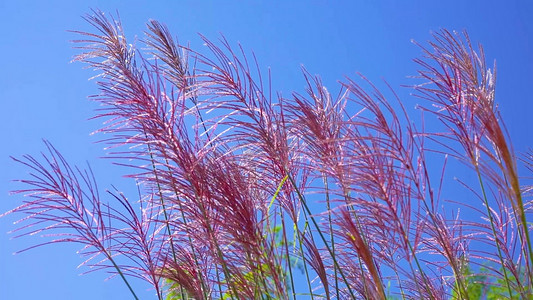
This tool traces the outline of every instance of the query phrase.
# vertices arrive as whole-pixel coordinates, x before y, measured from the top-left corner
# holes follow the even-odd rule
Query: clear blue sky
[[[0,1],[0,130],[2,145],[0,149],[0,212],[12,209],[22,201],[21,197],[7,195],[18,186],[11,179],[24,177],[26,172],[9,159],[9,155],[36,154],[43,149],[42,138],[50,140],[72,163],[90,162],[103,190],[112,183],[127,189],[133,183],[119,178],[120,170],[97,158],[103,155],[102,146],[94,143],[99,138],[88,134],[99,127],[99,121],[87,121],[95,106],[85,98],[97,92],[94,82],[86,80],[95,74],[78,63],[69,63],[75,52],[68,41],[77,37],[66,30],[91,30],[81,17],[93,7],[108,12],[119,11],[126,32],[130,37],[141,36],[147,20],[156,19],[167,24],[182,43],[190,41],[192,47],[202,47],[196,33],[201,33],[214,40],[222,32],[231,43],[241,42],[245,48],[254,50],[261,66],[272,68],[274,87],[288,94],[293,90],[302,91],[304,84],[299,68],[302,63],[311,73],[320,73],[331,91],[337,90],[336,80],[361,72],[374,82],[385,78],[397,90],[409,108],[415,105],[415,100],[409,97],[409,91],[399,85],[413,83],[407,76],[415,74],[415,64],[411,61],[421,53],[411,42],[411,38],[423,42],[430,38],[430,32],[443,28],[459,30],[467,29],[472,39],[483,43],[488,60],[497,59],[498,65],[497,99],[517,151],[524,151],[533,143],[531,126],[533,73],[533,6],[524,1],[247,1],[152,1],[149,6],[146,1],[77,1]],[[16,255],[11,254],[39,241],[38,237],[11,240],[6,232],[13,229],[13,216],[0,219],[0,299],[12,300],[27,299],[131,299],[130,295],[121,281],[116,279],[104,282],[106,275],[99,273],[77,276],[86,269],[75,269],[82,260],[75,253],[79,246],[53,245]],[[145,284],[136,281],[135,287],[142,299],[156,299]]]

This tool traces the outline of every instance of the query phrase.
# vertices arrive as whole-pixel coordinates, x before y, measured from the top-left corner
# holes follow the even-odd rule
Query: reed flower
[[[120,21],[96,11],[85,19],[96,28],[96,33],[76,32],[84,38],[75,41],[82,53],[75,58],[96,70],[100,94],[91,98],[101,105],[94,117],[102,119],[110,159],[131,169],[128,175],[138,184],[137,201],[132,201],[121,191],[111,190],[101,196],[91,171],[70,166],[52,144],[45,142],[48,152],[39,159],[29,156],[16,160],[31,170],[29,179],[20,180],[24,188],[16,192],[30,199],[11,211],[22,218],[14,232],[19,236],[43,233],[51,238],[35,246],[64,242],[80,243],[90,271],[101,269],[121,277],[135,299],[136,295],[127,278],[138,277],[152,285],[157,299],[296,299],[300,296],[331,299],[387,299],[393,297],[409,299],[477,299],[472,291],[480,289],[496,297],[528,299],[533,293],[532,254],[528,220],[531,216],[531,187],[522,183],[517,159],[495,103],[495,70],[487,68],[482,48],[475,50],[468,36],[444,31],[437,32],[419,60],[421,84],[414,87],[422,113],[442,122],[435,127],[425,116],[419,124],[390,87],[386,93],[364,77],[342,80],[338,93],[332,95],[319,78],[302,70],[307,92],[284,97],[272,92],[270,73],[264,77],[255,56],[221,38],[217,43],[201,36],[205,47],[200,50],[179,44],[163,23],[149,21],[140,51],[127,41]],[[446,179],[447,161],[454,159],[468,166],[480,181],[477,188],[458,180],[454,182],[471,194],[466,202],[460,194],[444,200],[441,195],[453,182]],[[457,206],[474,214],[465,217],[456,211]],[[531,170],[531,152],[522,161]]]

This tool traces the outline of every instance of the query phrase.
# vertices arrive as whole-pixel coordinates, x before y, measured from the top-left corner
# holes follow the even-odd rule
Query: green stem
[[[153,155],[150,145],[151,144],[147,144],[148,149],[157,186],[166,225],[166,228],[169,236],[172,253],[174,261],[177,263],[177,258],[175,249],[172,237],[167,210],[165,205],[161,187],[159,182],[158,173],[155,165],[155,161]],[[183,207],[181,202],[179,201],[179,197],[176,189],[173,176],[172,179],[172,185],[178,202],[180,207],[181,216],[185,226],[185,228],[188,228],[187,223],[188,223],[183,211]],[[187,235],[195,263],[199,271],[200,270],[199,263],[197,259],[196,252],[191,239],[190,234]],[[204,295],[205,297],[207,294],[207,288],[205,284],[203,276],[200,274],[200,279]],[[166,160],[167,167],[170,173],[169,161]],[[180,290],[183,294],[183,288],[180,284]],[[145,134],[145,138],[148,139],[146,133]]]
[[[308,269],[306,260],[304,256],[303,243],[303,237],[308,226],[308,222],[306,221],[304,225],[304,227],[303,232],[300,232],[296,223],[294,223],[294,229],[297,231],[298,235],[299,246],[302,257],[303,264],[309,291],[310,292],[311,300],[314,300],[313,291],[310,278],[309,277]]]
[[[498,256],[503,270],[505,281],[510,298],[512,298],[512,289],[511,289],[506,267],[499,243],[498,235],[497,234],[494,223],[494,219],[491,212],[486,193],[484,185],[478,165],[474,164],[481,190],[482,191],[483,199],[487,212],[496,247],[497,247]]]
[[[351,297],[356,300],[356,298],[344,273],[340,267],[335,257],[335,253],[333,253],[327,242],[327,241],[320,229],[307,204],[306,200],[300,192],[298,187],[294,179],[287,169],[286,172],[296,192],[298,197],[304,208],[308,213],[311,220],[321,239],[325,245],[334,263],[335,268],[337,268],[347,287]]]
[[[370,262],[364,262],[370,272],[373,279],[376,286],[377,284],[377,290],[380,294],[382,299],[385,300],[385,294],[382,281],[377,272],[377,267],[371,254],[371,250],[367,250],[370,255]],[[357,226],[358,234],[363,242],[365,249],[369,249],[367,241],[361,224],[353,206],[350,206],[349,212],[352,212],[354,218]],[[364,282],[366,281],[361,255],[358,255],[358,261],[359,263],[365,291],[367,291],[367,284]],[[345,201],[348,202],[348,195],[349,194],[345,193]]]
[[[326,203],[328,214],[328,220],[330,235],[330,237],[332,252],[335,253],[335,244],[333,232],[332,222],[331,209],[329,191],[328,181],[327,176],[323,175],[323,181],[325,186],[326,194]],[[337,268],[334,268],[335,287],[336,295],[337,299],[340,299],[340,293],[339,289],[338,280]],[[326,295],[328,300],[330,299],[330,295]],[[323,284],[327,284],[327,281],[326,283]]]
[[[123,273],[115,262],[110,253],[106,250],[105,254],[106,256],[113,265],[124,282],[127,286],[129,290],[133,296],[135,300],[139,300],[139,299],[133,290],[131,286],[125,277]]]
[[[283,237],[285,249],[287,257],[287,264],[290,278],[292,295],[293,296],[293,300],[296,300],[295,292],[295,288],[292,270],[290,258],[291,258],[289,250],[288,245],[289,244],[287,238],[285,224],[284,215],[280,207],[280,211],[282,226]]]
[[[162,190],[160,183],[158,174],[150,144],[147,144],[147,146],[149,153],[151,164],[157,186],[158,192],[160,198],[161,206],[163,211],[166,228],[169,238],[174,262],[177,263],[177,260],[176,253],[173,241],[171,229],[170,228],[168,215],[166,207],[164,201]],[[145,132],[145,138],[148,139],[148,138]]]
[[[202,202],[197,200],[198,204],[205,222],[206,222],[206,227],[210,239],[214,244],[217,256],[222,266],[225,278],[228,284],[228,286],[231,291],[230,295],[233,300],[233,295],[239,299],[238,293],[235,288],[234,284],[231,284],[231,278],[230,273],[228,268],[222,251],[221,250],[216,237],[213,231],[208,218],[206,210]]]

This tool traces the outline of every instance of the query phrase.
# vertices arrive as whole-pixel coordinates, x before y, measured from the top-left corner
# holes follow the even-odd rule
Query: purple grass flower
[[[425,116],[420,122],[412,118],[404,103],[388,85],[388,97],[366,78],[342,80],[338,94],[331,94],[319,77],[302,70],[306,91],[285,98],[272,92],[270,73],[264,76],[254,55],[222,38],[216,43],[201,35],[203,51],[179,44],[164,25],[150,20],[142,44],[149,48],[141,52],[126,40],[120,21],[96,11],[85,19],[96,28],[96,33],[78,32],[83,38],[75,41],[82,53],[75,58],[96,70],[100,94],[91,98],[101,105],[94,117],[102,119],[109,157],[117,164],[131,167],[128,175],[139,184],[137,202],[116,190],[100,194],[90,168],[86,171],[71,166],[50,143],[44,142],[49,152],[38,159],[28,155],[15,160],[30,169],[29,179],[20,180],[24,188],[16,192],[29,198],[11,212],[22,217],[13,233],[19,236],[42,234],[50,239],[35,246],[65,242],[80,243],[88,272],[102,270],[121,277],[137,299],[128,277],[142,278],[154,288],[157,299],[297,299],[300,295],[330,299],[385,299],[392,297],[411,299],[471,299],[471,291],[483,284],[483,291],[505,298],[532,296],[532,249],[529,235],[532,206],[531,186],[525,185],[495,100],[495,70],[487,69],[482,47],[475,51],[469,38],[443,30],[435,34],[419,61],[422,84],[415,86]],[[466,202],[461,195],[441,196],[450,181],[446,172],[448,159],[464,163],[479,179],[479,188],[458,180],[454,181],[470,195]],[[522,160],[526,169],[533,170],[532,152]],[[455,208],[471,211],[475,217],[465,218]],[[425,115],[435,117],[442,125],[430,124]],[[307,290],[296,283],[305,277]]]

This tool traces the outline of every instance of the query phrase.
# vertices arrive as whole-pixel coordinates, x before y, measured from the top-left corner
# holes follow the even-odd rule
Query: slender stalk
[[[119,275],[127,286],[128,288],[135,300],[139,300],[133,289],[125,277],[123,273],[119,267],[114,260],[109,252],[105,251],[105,253],[106,257],[110,260],[113,265],[113,266],[117,271]]]
[[[452,255],[447,247],[443,246],[445,253],[446,251],[446,256],[454,274],[454,276],[458,281],[459,288],[461,289],[460,292],[461,296],[468,300],[469,296],[462,280],[460,271],[457,266],[452,259]],[[438,222],[437,219],[425,201],[423,201],[426,211],[430,217],[434,225],[437,226]],[[437,233],[437,238],[441,241],[443,245],[445,240],[440,230],[436,229]],[[426,277],[422,274],[425,284],[426,282],[426,287],[431,296],[432,294],[429,288],[429,284]],[[418,268],[420,266],[417,259]]]
[[[499,143],[499,148],[503,160],[507,168],[507,174],[509,174],[509,178],[512,190],[516,198],[516,203],[518,207],[518,210],[521,226],[527,247],[527,251],[523,250],[525,258],[527,262],[528,272],[530,285],[533,285],[533,249],[529,233],[522,196],[518,175],[516,171],[516,167],[515,160],[512,158],[511,151],[505,140],[501,126],[496,126],[496,136],[500,138],[503,142]],[[520,236],[522,243],[524,242],[521,234]],[[499,125],[496,120],[495,119],[496,125]]]
[[[328,213],[328,222],[330,234],[330,240],[331,244],[332,252],[335,253],[335,243],[332,225],[332,217],[331,212],[330,197],[329,192],[328,179],[326,175],[323,175],[323,180],[325,188],[326,194],[326,206]],[[335,287],[336,295],[337,299],[340,299],[340,294],[338,282],[337,268],[334,268]],[[329,299],[330,295],[327,295],[328,299]]]
[[[378,274],[377,268],[373,258],[370,262],[365,259],[364,262],[369,270],[374,282],[377,286],[377,290],[381,297],[381,299],[385,300],[385,294],[382,281]],[[363,233],[362,226],[358,217],[353,207],[350,207],[350,211],[356,221],[357,230],[358,238],[350,234],[350,237],[355,240],[361,239],[364,245],[363,249],[369,254],[364,256],[371,257],[371,251],[369,251],[368,244],[366,237]],[[358,261],[364,286],[366,291],[367,289],[366,278],[364,273],[363,262],[364,257],[360,257],[363,255],[358,255]],[[345,194],[347,203],[348,194]]]
[[[176,252],[174,247],[173,236],[170,228],[168,215],[166,207],[164,201],[164,199],[162,191],[160,184],[158,173],[155,164],[155,160],[149,143],[147,143],[148,153],[149,153],[152,169],[155,179],[157,186],[158,192],[160,199],[161,206],[163,211],[166,228],[167,232],[170,242],[172,254],[174,262],[177,262]],[[145,132],[145,137],[148,141],[148,138]]]
[[[180,214],[185,227],[187,230],[187,239],[189,243],[195,264],[198,269],[199,273],[201,270],[199,261],[197,257],[196,249],[189,231],[188,221],[186,217],[184,212],[184,208],[182,203],[180,200],[175,182],[174,183],[174,179],[172,176],[172,184],[179,208]],[[206,297],[207,298],[208,289],[206,284],[205,281],[203,274],[200,274],[199,277],[203,292],[205,298]],[[168,160],[167,163],[168,165]],[[170,168],[169,171],[170,173]]]
[[[515,187],[520,217],[522,230],[524,233],[528,249],[529,259],[527,264],[529,277],[530,287],[530,291],[533,284],[533,250],[529,233],[527,220],[526,220],[524,207],[522,197],[519,186]]]
[[[222,266],[226,281],[227,281],[229,289],[231,290],[230,296],[233,300],[233,295],[239,299],[239,294],[235,288],[234,284],[231,283],[231,276],[222,252],[218,243],[218,241],[213,231],[208,217],[205,208],[202,204],[202,202],[199,202],[199,207],[201,211],[205,223],[206,221],[206,227],[211,242],[213,242],[215,247],[216,253],[220,262]]]
[[[163,211],[166,228],[170,243],[172,255],[174,263],[177,263],[177,258],[174,244],[172,230],[171,232],[169,221],[166,205],[165,206],[162,190],[158,176],[158,173],[155,164],[155,160],[149,143],[147,143],[147,146],[149,154],[153,172],[154,174],[160,200],[161,207]],[[181,284],[179,287],[182,299],[185,299],[185,292]],[[147,140],[146,132],[145,137]]]
[[[303,240],[305,233],[306,230],[308,226],[308,222],[306,221],[304,225],[304,227],[303,232],[300,232],[296,223],[294,225],[295,230],[298,232],[298,237],[300,252],[302,254],[302,258],[305,254],[303,253],[305,253],[303,247]],[[307,263],[305,258],[303,258],[304,271],[306,278],[308,286],[308,288],[310,292],[311,299],[314,300],[314,296],[312,291],[312,287],[307,266]]]
[[[507,268],[505,264],[500,245],[497,233],[495,227],[494,223],[494,219],[491,212],[487,197],[485,188],[484,183],[482,179],[478,164],[474,163],[479,184],[482,192],[483,198],[484,203],[486,208],[489,219],[489,221],[494,238],[494,241],[497,248],[498,253],[498,257],[503,270],[504,276],[505,281],[508,293],[510,298],[512,298],[512,291],[509,280],[507,272]]]
[[[273,204],[277,198],[283,186],[288,178],[286,175],[281,181],[276,190],[267,208],[266,225],[265,231],[271,232],[272,240],[272,251],[276,252],[278,244],[276,237],[276,230],[272,227],[271,222],[271,217],[270,210]],[[290,257],[287,248],[287,254],[289,270],[291,282],[291,286],[293,293],[293,297],[295,297],[294,292],[294,284],[292,276],[292,270],[290,270],[291,265],[290,262]],[[281,246],[287,246],[288,242],[286,238],[286,234],[284,222],[282,224],[282,235]],[[286,282],[285,274],[282,271],[284,287],[279,287],[282,289],[286,289],[288,285]],[[278,268],[278,260],[274,259],[274,263]],[[281,270],[281,263],[282,257],[280,257],[279,267]],[[279,290],[280,297],[283,297],[282,290]],[[282,215],[281,209],[280,211],[279,215]],[[278,256],[274,253],[274,258]],[[279,254],[280,256],[283,254]]]
[[[340,267],[335,257],[335,253],[331,249],[328,244],[326,239],[320,229],[315,219],[312,215],[312,213],[308,206],[306,201],[302,194],[301,194],[299,189],[292,175],[286,170],[289,179],[296,192],[299,199],[312,222],[320,237],[332,258],[336,269],[337,267],[345,283],[352,298],[356,298],[344,273]]]
[[[251,256],[250,253],[246,253],[248,263],[250,266],[250,272],[251,272],[254,284],[254,296],[259,294],[257,293],[260,292],[260,285],[263,285],[264,289],[264,292],[267,294],[268,290],[264,281],[264,276],[262,270],[262,266],[260,262],[254,261]],[[258,270],[263,276],[259,276],[262,278],[258,280]],[[264,293],[260,293],[261,297],[261,299],[264,299]],[[257,263],[259,263],[259,267],[257,267]]]
[[[284,216],[284,215],[282,210],[280,206],[280,211],[279,213],[281,217],[282,227],[283,245],[285,246],[285,250],[287,257],[287,266],[289,273],[291,288],[293,299],[294,300],[296,300],[295,289],[294,281],[291,263],[291,258],[288,246],[288,241],[286,231]]]

